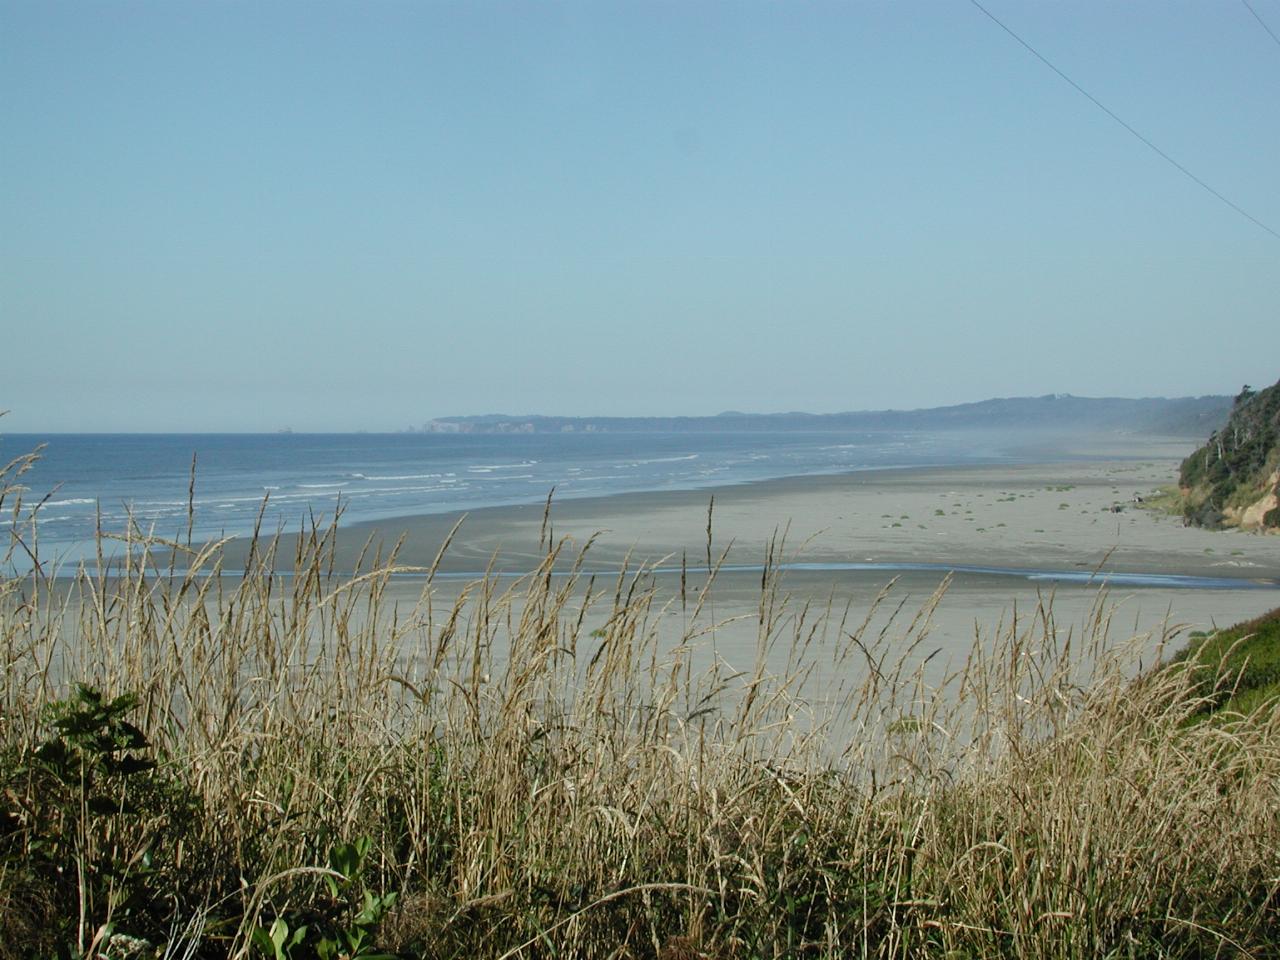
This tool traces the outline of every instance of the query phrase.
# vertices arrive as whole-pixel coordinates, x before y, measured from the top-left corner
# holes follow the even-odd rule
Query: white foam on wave
[[[415,474],[409,475],[368,475],[361,473],[352,473],[352,477],[358,479],[372,481],[390,481],[411,480],[438,479],[445,475],[438,473]]]
[[[65,499],[47,501],[43,506],[48,507],[95,504],[96,500],[93,498],[69,498]]]
[[[242,510],[245,504],[259,505],[266,499],[276,508],[316,501],[329,501],[339,498],[349,500],[383,496],[408,496],[466,489],[470,485],[466,478],[450,478],[435,474],[427,476],[439,480],[437,484],[366,487],[346,487],[342,484],[298,484],[287,492],[278,493],[280,486],[266,487],[271,493],[269,499],[265,494],[213,497],[195,500],[194,505],[197,510]],[[189,507],[188,500],[152,500],[135,502],[131,505],[137,517],[157,517],[181,515]],[[501,476],[493,481],[510,481],[531,478],[531,474],[520,476]],[[126,519],[129,513],[104,513],[104,519]]]
[[[237,498],[221,497],[206,499],[197,498],[194,502],[194,506],[199,507],[212,505],[215,501],[220,504],[230,501],[247,502],[253,502],[257,503],[263,501],[263,495],[254,495]],[[189,504],[187,500],[168,500],[164,501],[137,501],[134,505],[138,509],[167,508],[186,508]]]
[[[467,468],[469,472],[487,473],[496,470],[521,469],[530,467],[535,465],[540,461],[534,460],[527,460],[517,463],[499,464],[477,465],[471,466]]]
[[[380,495],[406,495],[457,490],[461,487],[446,485],[456,482],[442,479],[440,484],[420,486],[401,486],[362,488],[351,488],[329,494],[320,494],[311,496],[339,496],[348,501],[366,499]],[[305,496],[299,496],[295,499],[309,499]],[[505,477],[501,479],[516,479]]]
[[[698,459],[700,455],[694,452],[693,454],[665,457],[645,459],[630,461],[629,466],[635,466],[662,463],[688,461]]]

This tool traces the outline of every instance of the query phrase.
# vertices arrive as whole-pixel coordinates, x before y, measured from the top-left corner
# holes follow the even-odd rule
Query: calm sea
[[[1011,456],[998,439],[970,434],[838,433],[785,433],[555,434],[513,435],[370,434],[4,435],[0,457],[5,461],[44,444],[39,461],[21,480],[27,504],[46,498],[37,515],[41,548],[69,557],[82,554],[100,516],[104,530],[121,530],[130,515],[144,528],[166,537],[185,531],[192,457],[196,457],[195,536],[249,533],[265,501],[265,529],[297,527],[308,515],[330,516],[341,502],[344,522],[543,501],[554,486],[556,499],[673,489],[691,489],[779,477],[895,467],[1008,461]]]

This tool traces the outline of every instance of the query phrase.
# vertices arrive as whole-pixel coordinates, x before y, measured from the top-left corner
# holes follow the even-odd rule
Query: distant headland
[[[481,434],[639,432],[701,432],[873,430],[1018,429],[1122,432],[1184,437],[1203,437],[1224,425],[1232,407],[1232,397],[1218,395],[1175,398],[1090,398],[1061,393],[1035,397],[1001,398],[950,406],[909,410],[882,410],[817,414],[801,412],[769,413],[725,412],[715,416],[611,417],[494,414],[437,418],[411,429],[415,432]]]

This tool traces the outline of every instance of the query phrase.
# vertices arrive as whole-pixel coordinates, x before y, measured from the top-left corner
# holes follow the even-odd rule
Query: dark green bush
[[[3,797],[0,801],[0,859],[10,881],[8,909],[18,914],[10,919],[33,938],[22,947],[64,957],[116,933],[146,940],[166,935],[181,911],[192,908],[189,896],[190,861],[180,871],[174,859],[175,842],[200,815],[197,798],[159,767],[145,733],[125,718],[138,704],[133,694],[106,700],[94,687],[78,684],[73,697],[52,703],[46,711],[48,734],[33,751],[12,751],[0,761]]]

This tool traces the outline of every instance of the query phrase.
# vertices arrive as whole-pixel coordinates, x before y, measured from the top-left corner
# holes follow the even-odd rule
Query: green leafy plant
[[[90,811],[102,815],[136,812],[120,788],[126,779],[155,768],[155,761],[144,754],[151,746],[142,731],[124,717],[137,706],[137,695],[125,694],[108,701],[93,687],[77,683],[75,695],[67,700],[51,704],[48,712],[55,734],[34,751],[37,764],[66,786],[77,792]]]
[[[49,732],[36,748],[16,757],[8,774],[0,841],[6,868],[21,871],[29,898],[48,905],[47,929],[57,941],[60,956],[92,953],[95,946],[127,928],[131,934],[151,935],[166,926],[173,906],[158,895],[156,851],[174,811],[183,807],[182,795],[160,778],[147,736],[126,717],[138,706],[133,693],[109,699],[93,686],[78,683],[69,698],[47,704],[44,719]]]
[[[260,926],[253,931],[252,942],[260,953],[275,960],[284,960],[293,956],[293,950],[302,945],[308,930],[306,924],[291,928],[284,918],[275,918],[269,928]]]
[[[275,917],[269,926],[259,926],[253,931],[252,942],[260,954],[273,960],[314,956],[325,960],[395,960],[395,955],[377,949],[375,939],[378,928],[398,899],[398,892],[376,893],[365,884],[363,877],[366,861],[372,848],[372,838],[363,836],[351,843],[335,843],[329,851],[329,871],[323,877],[330,901],[323,913],[304,922],[301,917]]]

